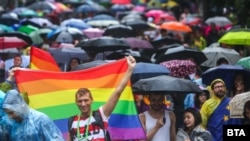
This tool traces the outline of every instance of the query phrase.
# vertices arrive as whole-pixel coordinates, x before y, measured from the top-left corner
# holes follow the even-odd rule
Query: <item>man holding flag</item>
[[[102,141],[106,140],[105,134],[107,130],[108,124],[108,120],[118,101],[122,93],[126,87],[128,82],[129,82],[131,75],[136,64],[136,63],[135,59],[131,56],[126,57],[126,58],[128,66],[127,70],[124,76],[118,84],[118,85],[110,96],[108,100],[105,104],[100,107],[99,107],[97,111],[92,111],[91,106],[94,100],[92,95],[89,89],[85,88],[82,88],[78,89],[75,95],[75,101],[81,113],[70,118],[69,117],[69,121],[72,120],[72,122],[69,122],[69,132],[68,141],[93,140],[91,141],[98,140]],[[95,124],[98,122],[94,115],[97,115],[95,114],[99,114],[103,123],[104,127],[101,127]]]

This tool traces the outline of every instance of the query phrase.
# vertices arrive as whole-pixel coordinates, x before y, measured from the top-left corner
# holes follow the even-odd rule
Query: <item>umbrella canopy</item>
[[[88,25],[95,27],[107,27],[111,25],[117,25],[121,23],[114,17],[110,15],[104,14],[99,14],[94,16],[93,17],[85,23],[89,24]]]
[[[90,59],[89,58],[89,57],[85,51],[79,48],[67,47],[63,47],[59,48],[49,48],[48,51],[55,59],[58,64],[63,65],[61,66],[63,70],[66,70],[66,68],[68,64],[70,59],[74,57],[78,58],[82,61]]]
[[[68,19],[61,22],[60,26],[71,27],[78,28],[76,29],[82,30],[92,27],[90,26],[83,21],[84,20],[73,18],[70,19]]]
[[[141,30],[146,30],[152,27],[146,22],[147,21],[136,19],[130,19],[132,20],[127,20],[120,23],[128,26],[131,26],[132,27],[134,31]]]
[[[158,58],[156,58],[156,63],[161,63],[159,62],[167,61],[175,59],[182,59],[184,60],[192,58],[197,63],[195,64],[199,65],[205,61],[207,60],[207,58],[203,52],[197,49],[193,48],[186,47],[181,45],[181,46],[174,47],[167,49],[161,56],[160,54]]]
[[[105,36],[98,38],[87,39],[79,41],[81,42],[77,45],[75,46],[80,47],[83,49],[87,51],[90,50],[94,50],[98,52],[110,51],[121,50],[129,49],[130,48],[129,44],[127,44],[124,40],[117,38],[110,37]]]
[[[75,69],[74,67],[73,71],[81,70],[85,70],[86,69],[95,67],[108,63],[108,61],[102,60],[96,60],[92,61],[85,63],[79,64]]]
[[[224,26],[228,25],[232,25],[232,23],[227,17],[221,16],[217,16],[209,18],[204,22],[209,25],[212,23],[215,23],[216,25],[221,27]]]
[[[163,38],[152,40],[151,43],[154,47],[154,48],[158,49],[156,48],[160,48],[165,45],[177,44],[181,44],[181,41],[180,41],[176,39],[174,39],[170,37],[163,37]]]
[[[217,41],[220,43],[222,43],[232,45],[250,45],[250,31],[249,29],[245,30],[246,29],[242,30],[244,29],[235,29],[237,30],[233,30],[226,33]]]
[[[134,37],[136,36],[134,31],[133,30],[130,26],[120,25],[121,24],[117,25],[112,25],[107,27],[104,31],[103,36],[111,36],[117,38],[130,37]]]
[[[71,43],[75,40],[81,40],[86,38],[88,37],[84,35],[82,31],[76,28],[68,27],[61,27],[47,34],[48,39],[53,41],[67,43]]]
[[[242,93],[236,95],[231,99],[229,103],[230,113],[230,117],[233,118],[243,118],[244,106],[245,103],[250,100],[250,91]]]
[[[87,4],[83,4],[79,6],[78,6],[75,11],[78,13],[85,13],[94,12],[98,12],[98,9],[95,7],[91,5]]]
[[[207,59],[207,60],[200,65],[203,66],[210,67],[214,67],[216,66],[216,62],[221,58],[225,58],[228,62],[228,63],[232,65],[236,64],[236,63],[241,57],[240,55],[236,50],[232,49],[225,48],[219,47],[208,47],[201,51],[206,55]]]
[[[240,59],[236,62],[236,65],[239,65],[247,69],[250,69],[250,56],[246,57],[244,57]]]
[[[27,7],[29,8],[36,11],[48,11],[49,13],[56,9],[56,7],[52,2],[46,1],[38,1],[34,3],[33,3]]]
[[[214,80],[219,78],[223,80],[225,83],[227,88],[230,89],[231,89],[234,84],[234,79],[236,75],[237,74],[241,74],[245,77],[242,77],[246,80],[249,80],[250,78],[250,71],[246,69],[239,65],[230,65],[222,64],[224,65],[217,66],[209,69],[202,73],[202,80],[203,84],[210,85],[210,83]]]
[[[102,37],[104,32],[104,30],[99,28],[89,28],[84,30],[83,31],[83,32],[87,37],[92,38]]]
[[[166,61],[159,63],[169,69],[171,73],[170,74],[170,75],[175,77],[182,78],[191,74],[192,74],[196,72],[196,66],[192,61],[188,60],[169,60],[171,61]]]
[[[27,35],[20,32],[10,32],[6,33],[0,34],[0,49],[13,48],[23,48],[31,45],[32,43],[32,42],[31,38]]]
[[[173,94],[177,93],[181,93],[185,94],[190,93],[200,93],[201,91],[198,85],[193,82],[190,80],[185,79],[181,78],[178,78],[166,75],[159,75],[161,76],[150,77],[152,78],[141,79],[136,82],[133,84],[132,85],[133,92],[136,93],[146,94],[153,93],[162,93],[164,94],[169,93],[173,93]]]
[[[130,46],[132,49],[152,49],[154,48],[150,42],[146,40],[134,37],[129,37],[127,38],[123,38]]]
[[[135,67],[132,74],[131,78],[131,82],[134,83],[139,80],[142,79],[148,78],[161,75],[168,75],[170,73],[169,69],[168,69],[165,67],[161,65],[157,64],[141,62],[138,62]]]
[[[169,22],[165,22],[160,25],[160,28],[163,29],[175,31],[187,32],[191,32],[192,30],[189,26],[180,22],[175,21],[171,21]]]

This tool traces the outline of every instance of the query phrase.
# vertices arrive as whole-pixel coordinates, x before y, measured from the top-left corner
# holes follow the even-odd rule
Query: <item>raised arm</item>
[[[135,59],[131,56],[127,56],[126,59],[127,59],[128,67],[127,71],[126,71],[125,75],[122,79],[120,83],[118,85],[115,90],[111,95],[108,100],[103,106],[103,110],[105,115],[108,117],[109,117],[116,105],[118,101],[121,94],[125,88],[131,77],[131,75],[136,64],[136,63]]]

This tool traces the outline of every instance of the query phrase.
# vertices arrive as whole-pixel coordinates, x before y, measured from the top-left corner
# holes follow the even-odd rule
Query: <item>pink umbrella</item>
[[[195,73],[196,69],[196,66],[192,61],[188,60],[172,60],[168,61],[162,62],[160,64],[164,66],[169,69],[171,73],[169,74],[172,76],[180,78],[187,76],[191,74]]]
[[[152,49],[154,48],[150,42],[146,40],[141,39],[134,37],[129,37],[127,38],[123,38],[130,46],[131,48],[146,49]]]
[[[104,32],[104,30],[97,28],[90,28],[83,30],[83,33],[90,38],[102,37]]]

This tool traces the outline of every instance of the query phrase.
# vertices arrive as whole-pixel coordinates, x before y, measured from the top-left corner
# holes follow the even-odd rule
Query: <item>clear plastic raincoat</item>
[[[5,99],[4,97],[2,108],[12,111],[23,119],[21,122],[12,121],[11,124],[10,140],[17,141],[64,141],[63,137],[60,131],[56,126],[52,120],[46,115],[45,114],[30,108],[25,102],[24,100],[19,93],[15,90],[11,90],[6,93]]]
[[[9,130],[10,129],[7,123],[7,121],[8,121],[6,116],[2,108],[3,107],[1,107],[0,108],[0,141],[3,141],[8,140]],[[5,97],[5,93],[4,92],[0,90],[0,106],[1,106],[2,106],[4,97]]]

